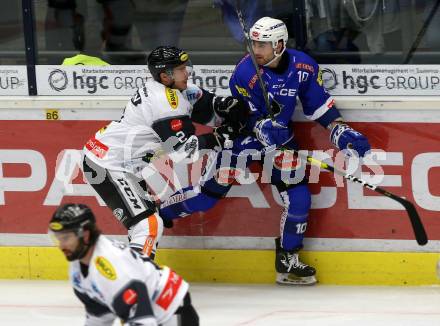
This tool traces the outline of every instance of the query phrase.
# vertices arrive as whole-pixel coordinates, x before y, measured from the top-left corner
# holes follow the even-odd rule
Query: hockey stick
[[[252,46],[252,44],[249,33],[246,26],[240,7],[240,0],[237,0],[236,8],[236,12],[238,17],[238,19],[243,31],[245,40],[256,72],[260,87],[261,87],[265,103],[265,104],[270,117],[272,121],[274,118],[273,112],[270,103],[267,90],[261,75]]]
[[[359,183],[364,187],[372,190],[398,202],[404,207],[409,217],[417,243],[422,246],[428,243],[427,235],[419,215],[414,206],[410,201],[391,193],[380,187],[372,185],[361,179],[345,172],[337,169],[326,163],[320,161],[308,155],[304,155],[296,150],[291,149],[287,149],[311,164],[341,176],[345,179],[355,183]],[[268,93],[261,76],[258,65],[256,61],[249,35],[247,31],[243,17],[239,8],[239,0],[237,0],[236,12],[245,37],[251,58],[256,71],[260,86],[262,90],[266,105],[271,119],[273,119],[273,113],[270,106]]]
[[[353,175],[345,172],[312,157],[313,156],[306,155],[294,149],[286,148],[279,148],[279,149],[292,152],[296,155],[312,165],[314,165],[340,176],[349,181],[360,184],[365,187],[400,203],[405,209],[410,220],[417,243],[422,246],[427,244],[428,240],[426,232],[419,215],[414,205],[408,200],[392,193],[378,186],[370,184],[364,180]],[[251,132],[246,135],[256,137]]]
[[[345,172],[337,169],[329,164],[322,162],[310,156],[302,154],[295,150],[292,151],[296,154],[304,159],[312,165],[314,165],[338,175],[342,176],[343,178],[352,182],[361,184],[364,187],[370,189],[383,195],[400,203],[405,209],[409,217],[413,230],[417,243],[422,246],[427,244],[428,240],[427,235],[422,222],[418,213],[414,205],[408,200],[391,193],[384,189],[380,187],[370,184],[363,180],[359,178]]]

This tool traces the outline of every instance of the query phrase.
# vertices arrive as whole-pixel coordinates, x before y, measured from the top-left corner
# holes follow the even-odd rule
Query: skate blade
[[[286,273],[277,273],[276,282],[277,284],[286,285],[312,285],[317,283],[317,280],[315,276],[301,277],[296,276],[292,274]]]

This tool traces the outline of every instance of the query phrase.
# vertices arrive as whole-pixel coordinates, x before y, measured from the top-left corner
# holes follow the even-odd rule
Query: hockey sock
[[[200,192],[200,190],[192,187],[187,187],[178,192],[173,195],[161,205],[159,213],[162,218],[167,219],[173,219],[186,216],[195,212],[202,212],[208,210],[215,205],[219,198],[214,198]]]
[[[288,251],[301,248],[305,232],[307,227],[307,223],[311,202],[311,195],[307,185],[299,185],[281,193],[281,194],[285,207],[281,221],[281,228],[282,232],[281,237],[281,245],[284,250]]]

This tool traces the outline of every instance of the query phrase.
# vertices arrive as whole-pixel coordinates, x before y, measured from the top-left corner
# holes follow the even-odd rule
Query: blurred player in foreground
[[[120,318],[123,325],[174,326],[199,326],[198,314],[192,305],[188,289],[189,285],[177,274],[167,267],[159,267],[147,257],[140,254],[122,243],[113,241],[102,235],[96,224],[95,217],[90,208],[82,204],[66,204],[57,209],[50,220],[49,231],[51,237],[70,263],[70,278],[75,294],[84,305],[86,312],[85,326],[97,326],[112,325],[116,318]]]

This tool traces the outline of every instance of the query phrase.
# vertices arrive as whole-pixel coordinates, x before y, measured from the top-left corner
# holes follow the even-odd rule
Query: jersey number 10
[[[298,73],[298,78],[299,82],[303,82],[307,81],[308,77],[309,77],[309,73],[307,72],[301,71],[296,72]]]

